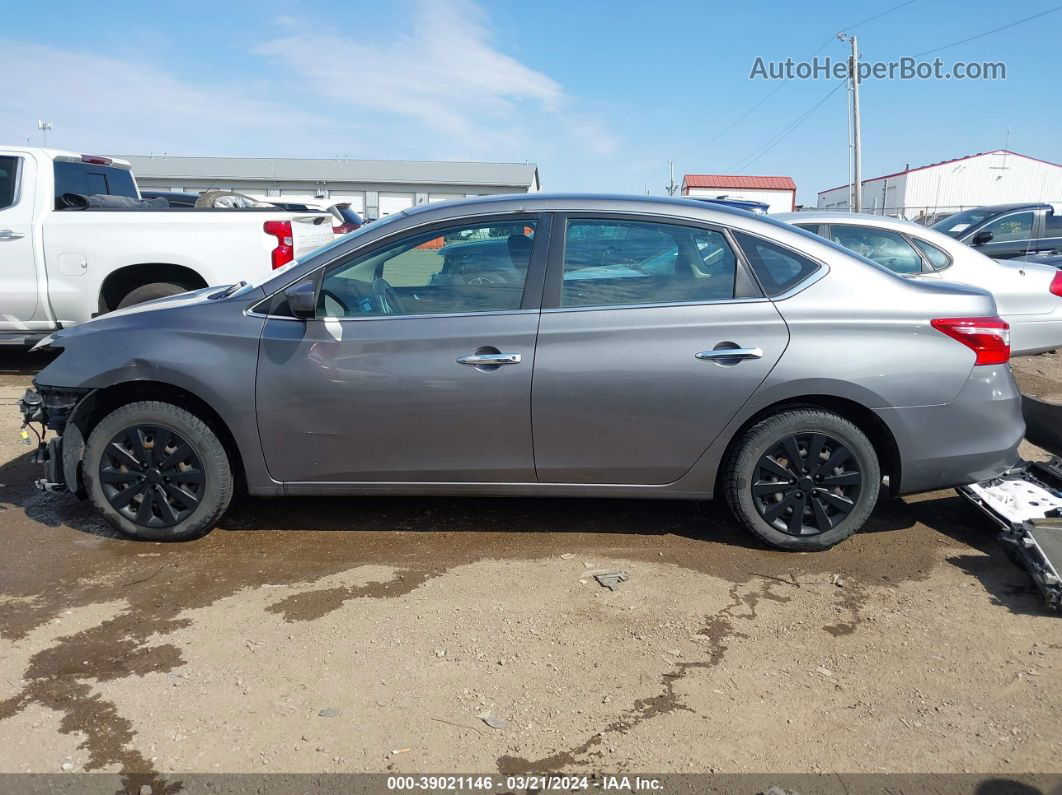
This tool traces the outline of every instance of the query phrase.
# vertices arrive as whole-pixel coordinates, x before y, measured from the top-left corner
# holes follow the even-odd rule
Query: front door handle
[[[476,354],[466,355],[458,357],[456,361],[460,364],[475,366],[482,366],[518,364],[522,361],[521,355],[514,353],[487,353],[483,354]]]
[[[18,232],[9,229],[0,230],[0,240],[14,240],[24,238],[24,233]]]
[[[719,348],[711,350],[701,351],[695,354],[697,359],[706,360],[737,359],[759,359],[763,357],[763,350],[760,348]]]

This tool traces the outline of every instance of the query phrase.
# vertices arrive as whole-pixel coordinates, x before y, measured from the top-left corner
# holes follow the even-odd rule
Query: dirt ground
[[[18,439],[17,398],[31,379],[32,359],[5,354],[0,368],[0,772],[108,771],[164,783],[173,772],[790,771],[1021,773],[1062,772],[1062,620],[1044,610],[1027,577],[1002,555],[994,527],[950,491],[881,502],[868,530],[829,552],[799,555],[761,549],[739,530],[722,505],[577,499],[244,499],[205,539],[185,544],[140,543],[115,537],[87,504],[32,488],[39,471]],[[1023,386],[1042,395],[1062,394],[1062,356],[1048,354],[1016,363]],[[631,576],[613,592],[599,585],[591,574],[615,568]]]

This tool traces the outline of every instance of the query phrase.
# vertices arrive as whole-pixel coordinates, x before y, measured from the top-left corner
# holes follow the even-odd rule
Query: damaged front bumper
[[[68,490],[76,494],[81,493],[80,475],[78,468],[84,441],[77,426],[70,421],[81,401],[92,390],[43,387],[35,384],[33,388],[27,389],[20,402],[20,410],[24,419],[23,428],[37,424],[41,426],[35,460],[44,466],[44,477],[36,481],[38,488],[49,491],[59,491]],[[75,455],[67,455],[64,449],[64,438],[70,439]],[[50,438],[46,438],[49,430],[55,434]]]
[[[1062,612],[1062,491],[1062,458],[1056,458],[1049,462],[1025,462],[996,478],[957,488],[957,492],[1001,526],[1000,539],[1012,561],[1026,569],[1050,608]]]

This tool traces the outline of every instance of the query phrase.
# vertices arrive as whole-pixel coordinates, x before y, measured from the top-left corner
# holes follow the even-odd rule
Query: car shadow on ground
[[[423,552],[447,554],[480,549],[488,556],[517,549],[549,555],[557,544],[600,550],[602,546],[630,552],[669,548],[669,557],[687,552],[708,557],[719,552],[737,566],[743,556],[750,565],[765,555],[792,562],[794,569],[812,565],[810,557],[766,550],[734,520],[725,503],[596,498],[344,497],[237,498],[223,519],[217,532],[238,534],[265,533],[273,542],[307,533],[350,534],[350,543],[371,539],[373,545],[400,548],[414,537]],[[1006,557],[995,526],[952,491],[903,499],[882,498],[860,538],[835,548],[833,561],[841,568],[860,565],[856,558],[874,547],[874,559],[910,554],[909,546],[955,541],[971,551],[944,557],[944,561],[976,579],[996,604],[1018,614],[1040,615],[1046,612],[1030,579]],[[0,516],[9,511],[23,512],[30,521],[53,528],[65,526],[92,536],[126,540],[102,519],[90,504],[67,494],[41,494],[32,485],[40,470],[29,451],[0,468]],[[907,547],[879,549],[877,538]],[[669,536],[683,543],[667,547],[662,539]],[[926,574],[935,559],[925,556]]]
[[[31,352],[21,348],[0,349],[0,375],[34,376],[57,356],[57,353]]]
[[[904,522],[923,524],[940,534],[971,548],[971,553],[952,554],[946,557],[945,562],[957,568],[978,581],[996,604],[1017,614],[1042,615],[1049,613],[1028,574],[1008,558],[1003,543],[999,540],[1000,528],[953,491],[949,490],[929,495],[918,496],[904,500],[890,500],[879,504],[871,523],[881,522],[902,527]]]

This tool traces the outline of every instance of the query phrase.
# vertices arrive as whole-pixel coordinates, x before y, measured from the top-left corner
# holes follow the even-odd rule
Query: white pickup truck
[[[81,322],[113,309],[206,286],[252,280],[335,238],[329,213],[293,213],[274,208],[221,209],[217,208],[66,207],[65,195],[141,198],[128,161],[32,147],[0,147],[0,345],[27,345],[60,327]]]

